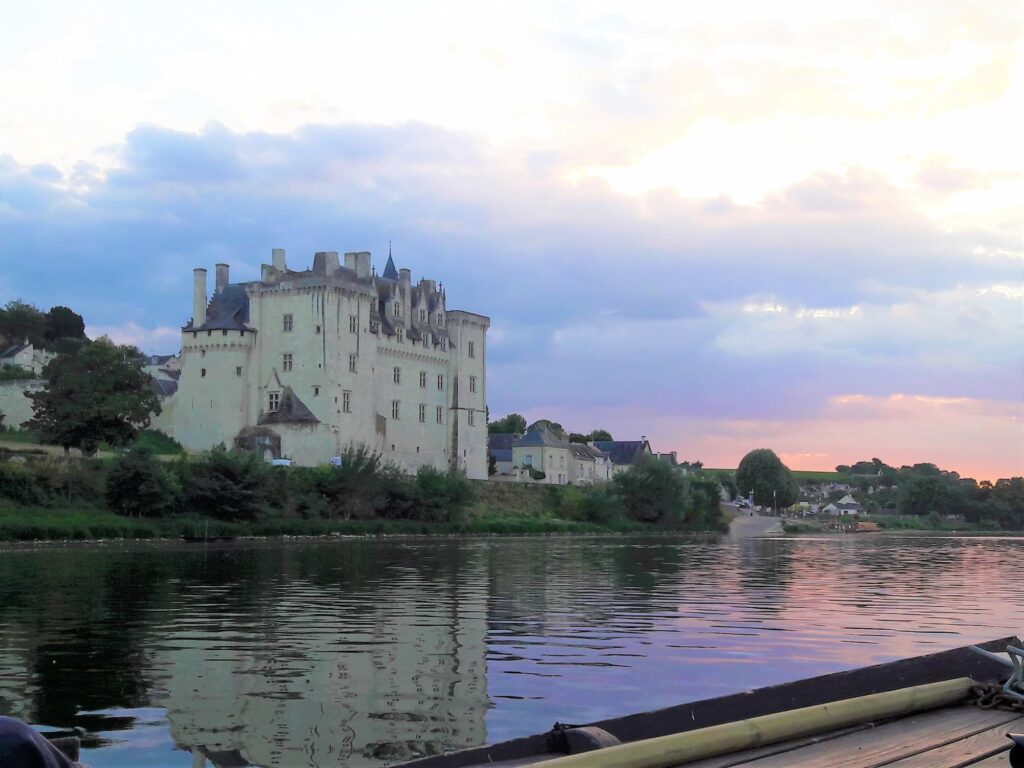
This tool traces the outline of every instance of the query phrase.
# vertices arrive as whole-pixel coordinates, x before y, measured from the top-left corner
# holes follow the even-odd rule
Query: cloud
[[[763,440],[749,430],[724,443],[736,450],[741,438],[761,445],[784,430],[770,426],[820,417],[836,407],[831,398],[854,391],[882,399],[898,392],[1005,402],[1021,392],[1020,255],[1017,233],[969,224],[951,227],[917,212],[908,191],[871,171],[817,172],[752,205],[721,197],[686,197],[667,189],[629,196],[590,176],[567,176],[557,158],[502,151],[481,135],[413,122],[388,125],[307,126],[288,133],[238,132],[213,122],[196,134],[143,125],[110,150],[110,168],[80,167],[67,171],[0,158],[0,254],[6,292],[46,306],[66,303],[84,314],[91,330],[156,352],[176,351],[177,329],[191,313],[191,268],[226,260],[235,280],[254,279],[272,247],[287,247],[291,265],[306,265],[314,250],[372,250],[379,256],[392,240],[398,264],[445,282],[450,304],[492,316],[488,390],[493,414],[523,410],[584,430],[603,425],[624,436],[645,433],[700,459],[699,450],[720,451],[710,432],[738,422],[765,430]],[[820,453],[810,432],[807,445],[790,445],[792,453]],[[877,440],[890,439],[879,418]],[[705,425],[688,435],[687,424]]]

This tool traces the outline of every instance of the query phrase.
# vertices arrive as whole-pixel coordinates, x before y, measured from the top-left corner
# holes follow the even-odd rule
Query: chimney
[[[331,252],[315,252],[313,268],[314,273],[330,276],[339,268],[339,258],[337,252],[329,251]]]
[[[205,324],[207,304],[206,286],[207,270],[203,268],[196,268],[194,271],[194,302],[193,327],[197,328]]]
[[[407,268],[402,268],[399,270],[400,276],[400,282],[406,284],[411,284],[411,270]]]
[[[370,252],[358,252],[356,255],[356,274],[358,278],[370,278],[371,256]]]
[[[215,292],[220,293],[226,288],[229,283],[229,265],[224,263],[216,263],[215,282]]]
[[[272,264],[275,269],[280,272],[286,271],[285,253],[285,249],[281,248],[274,248],[272,251]]]
[[[357,252],[346,252],[344,255],[344,266],[354,272],[356,271],[356,266]]]

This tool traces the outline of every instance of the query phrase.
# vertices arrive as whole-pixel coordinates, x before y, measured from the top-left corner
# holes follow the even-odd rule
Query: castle
[[[350,447],[365,446],[408,473],[424,465],[462,470],[471,478],[487,479],[486,340],[489,318],[470,312],[446,309],[444,288],[428,278],[413,284],[410,269],[397,270],[390,254],[382,275],[374,273],[369,252],[345,253],[343,266],[337,252],[317,252],[311,270],[289,270],[284,249],[273,249],[272,264],[264,264],[259,281],[230,283],[228,264],[217,264],[213,294],[208,301],[206,269],[194,269],[193,318],[182,329],[181,363],[175,393],[163,400],[164,412],[153,426],[164,428],[187,449],[200,450],[222,444],[256,451],[267,458],[287,458],[304,465],[324,464]]]

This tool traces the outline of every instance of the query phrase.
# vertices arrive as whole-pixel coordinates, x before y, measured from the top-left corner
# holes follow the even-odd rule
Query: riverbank
[[[570,520],[541,513],[533,515],[512,512],[501,514],[491,512],[479,513],[459,522],[431,522],[381,519],[361,520],[338,520],[271,517],[245,522],[229,522],[193,515],[182,515],[157,518],[127,518],[102,509],[86,507],[58,509],[46,507],[0,506],[0,542],[86,541],[115,539],[136,540],[196,538],[262,538],[308,536],[406,536],[505,535],[509,536],[692,533],[721,533],[705,528],[656,525],[621,519],[604,523]]]
[[[974,523],[963,520],[950,520],[927,516],[923,517],[890,515],[861,516],[855,520],[830,518],[826,519],[803,518],[782,520],[782,529],[787,534],[828,534],[854,532],[857,521],[878,524],[879,531],[866,531],[866,533],[945,533],[949,534],[964,533],[984,535],[1019,534],[1024,532],[1019,530],[1004,530],[985,521]]]

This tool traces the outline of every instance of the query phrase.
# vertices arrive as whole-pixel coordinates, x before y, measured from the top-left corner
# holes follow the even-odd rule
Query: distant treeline
[[[958,472],[943,470],[931,463],[921,463],[894,468],[875,458],[837,467],[837,471],[847,476],[845,481],[858,491],[868,511],[893,510],[905,515],[945,517],[951,515],[961,515],[969,522],[1010,530],[1024,530],[1024,477],[1003,478],[993,482],[961,477]]]
[[[61,461],[0,462],[0,506],[57,510],[91,508],[130,518],[202,517],[221,522],[249,524],[273,520],[320,521],[415,521],[426,524],[462,524],[476,516],[501,517],[503,509],[480,508],[481,483],[470,481],[462,474],[423,467],[414,475],[406,475],[383,461],[380,455],[359,447],[343,454],[341,466],[301,467],[272,467],[252,453],[217,448],[195,457],[161,460],[143,445],[124,452],[116,458]],[[616,476],[613,482],[585,487],[519,487],[513,490],[543,495],[546,517],[615,529],[623,523],[667,529],[717,531],[727,529],[719,510],[719,484],[711,477],[683,477],[664,462],[650,460]]]

